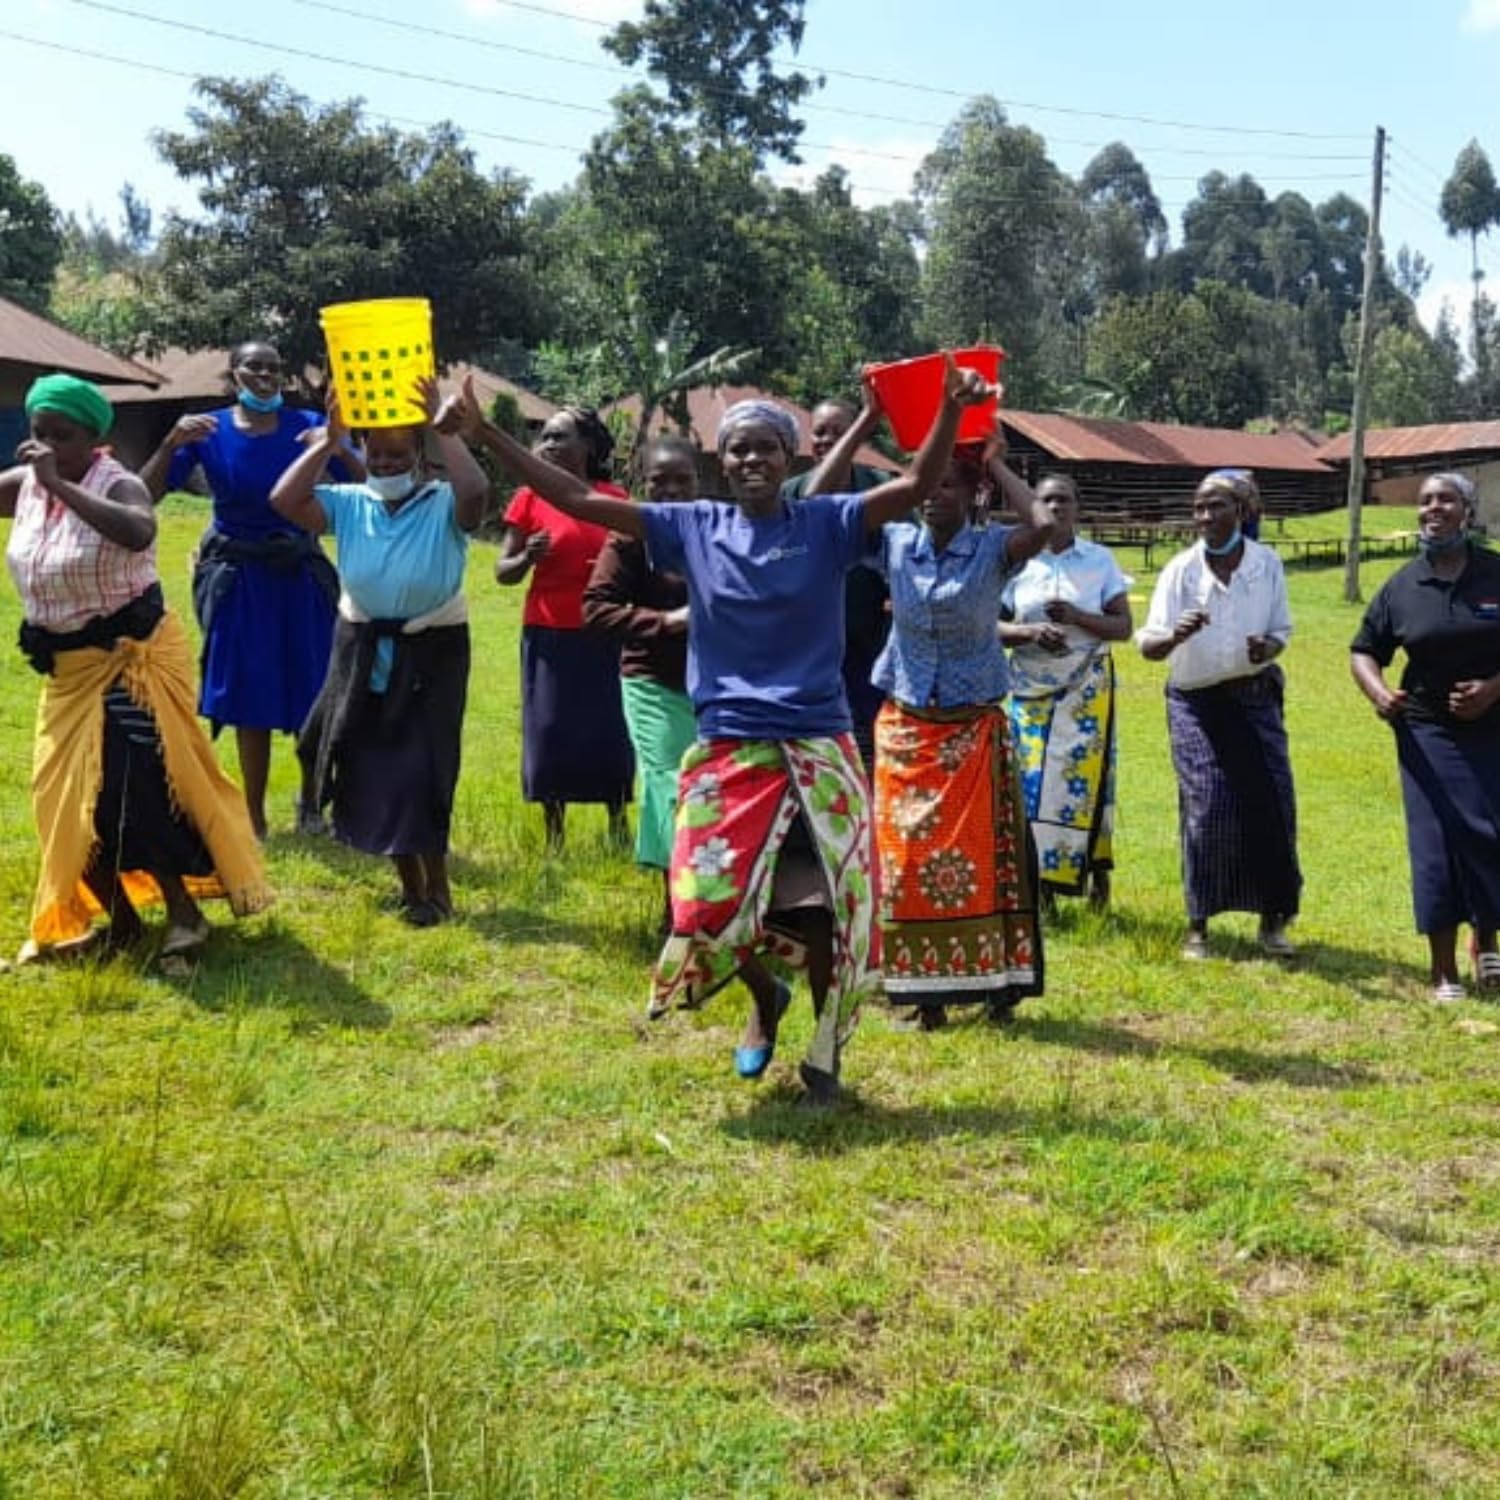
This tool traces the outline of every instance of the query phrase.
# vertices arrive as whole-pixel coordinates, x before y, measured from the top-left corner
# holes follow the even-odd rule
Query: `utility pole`
[[[1360,601],[1360,564],[1362,507],[1365,484],[1365,440],[1368,417],[1371,348],[1373,337],[1372,313],[1376,279],[1381,257],[1380,230],[1386,136],[1384,128],[1377,125],[1375,133],[1371,206],[1364,264],[1363,290],[1357,351],[1351,437],[1351,455],[1348,495],[1349,527],[1344,596],[1347,602]]]

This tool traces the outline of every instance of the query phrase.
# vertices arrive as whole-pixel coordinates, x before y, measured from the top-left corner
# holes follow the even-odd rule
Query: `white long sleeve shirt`
[[[1202,609],[1208,614],[1208,624],[1173,650],[1170,659],[1170,685],[1187,691],[1258,673],[1264,665],[1250,662],[1247,643],[1250,636],[1268,636],[1285,645],[1292,631],[1284,573],[1280,558],[1271,548],[1245,538],[1243,558],[1226,586],[1213,572],[1201,541],[1170,559],[1158,577],[1146,621],[1135,637],[1139,645],[1170,637],[1179,618],[1189,610]]]

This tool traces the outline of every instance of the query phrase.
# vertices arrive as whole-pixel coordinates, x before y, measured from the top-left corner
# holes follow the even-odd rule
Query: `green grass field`
[[[543,859],[538,816],[519,802],[518,595],[490,582],[490,549],[476,547],[470,576],[476,651],[456,836],[458,923],[415,934],[386,909],[387,870],[321,842],[274,836],[269,857],[281,903],[270,917],[219,927],[194,978],[170,983],[139,963],[0,975],[0,1497],[612,1497],[1493,1496],[1500,1487],[1500,1016],[1478,1005],[1430,1008],[1411,920],[1393,749],[1347,677],[1345,646],[1355,626],[1334,569],[1292,575],[1297,636],[1286,660],[1307,885],[1299,962],[1286,970],[1254,957],[1251,918],[1217,924],[1220,957],[1191,969],[1176,959],[1181,909],[1161,670],[1124,651],[1117,910],[1064,915],[1049,934],[1048,991],[1009,1031],[966,1022],[934,1037],[901,1033],[870,1012],[846,1055],[850,1106],[822,1117],[797,1108],[791,1070],[810,1021],[800,998],[768,1081],[747,1087],[730,1073],[741,1000],[649,1026],[643,1018],[657,887],[607,848],[602,811],[576,814],[567,858]],[[12,653],[0,687],[0,948],[22,942],[34,863],[26,774],[36,681]],[[169,502],[161,552],[168,592],[184,607],[195,515]],[[279,750],[274,817],[290,823],[292,758]],[[0,634],[13,637],[17,605],[5,592]]]

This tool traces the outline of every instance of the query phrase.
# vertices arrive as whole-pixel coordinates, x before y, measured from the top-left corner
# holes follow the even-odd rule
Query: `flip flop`
[[[194,952],[205,944],[210,934],[210,925],[206,919],[201,919],[192,927],[176,924],[169,927],[158,956],[162,959],[181,957]]]
[[[1492,951],[1482,951],[1475,954],[1476,976],[1479,988],[1483,991],[1492,992],[1500,989],[1500,953]]]

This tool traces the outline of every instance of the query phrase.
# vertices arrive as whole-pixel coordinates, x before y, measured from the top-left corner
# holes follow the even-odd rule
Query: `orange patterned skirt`
[[[1043,950],[1038,914],[1036,864],[1006,711],[1000,704],[942,710],[918,710],[889,700],[877,719],[875,784],[885,989],[892,1000],[929,1005],[986,1001],[1010,1002],[1043,992]]]

